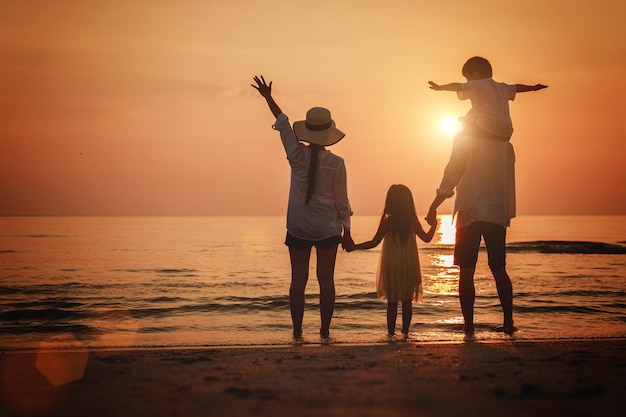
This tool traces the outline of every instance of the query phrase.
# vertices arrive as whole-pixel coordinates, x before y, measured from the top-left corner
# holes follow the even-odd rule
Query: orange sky
[[[418,209],[424,215],[439,183],[451,146],[451,135],[439,128],[442,117],[464,115],[470,103],[459,101],[453,93],[430,91],[426,82],[464,81],[459,70],[467,58],[478,54],[491,60],[496,81],[550,85],[546,91],[520,94],[511,105],[517,161],[518,214],[626,214],[626,178],[623,159],[626,155],[626,38],[623,24],[626,8],[624,0],[572,1],[539,0],[407,1],[321,0],[213,1],[203,0],[27,1],[7,0],[0,2],[0,215],[194,215],[285,214],[290,171],[268,108],[249,84],[257,73],[273,81],[276,100],[293,121],[303,118],[308,107],[330,107],[339,128],[348,135],[331,149],[346,160],[350,198],[355,214],[379,214],[388,185],[401,182],[412,188]],[[446,202],[441,212],[451,211],[452,203]]]

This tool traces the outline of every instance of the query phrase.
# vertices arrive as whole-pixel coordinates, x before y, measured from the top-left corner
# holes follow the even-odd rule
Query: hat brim
[[[293,123],[293,129],[298,140],[322,146],[330,146],[340,141],[346,135],[335,127],[335,122],[331,119],[331,127],[321,131],[315,131],[307,129],[306,125],[306,121],[298,121]]]

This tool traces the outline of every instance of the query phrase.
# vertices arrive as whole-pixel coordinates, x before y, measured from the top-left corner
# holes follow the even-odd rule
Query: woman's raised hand
[[[270,80],[269,86],[265,81],[263,76],[261,74],[260,78],[259,76],[255,76],[254,79],[257,85],[251,84],[251,86],[257,90],[262,96],[266,98],[271,97],[271,93],[272,83]]]
[[[271,95],[272,82],[270,82],[268,86],[263,76],[255,76],[254,79],[256,85],[252,84],[250,85],[254,88],[259,92],[261,96],[265,98],[270,109],[276,119],[282,112],[282,111]]]

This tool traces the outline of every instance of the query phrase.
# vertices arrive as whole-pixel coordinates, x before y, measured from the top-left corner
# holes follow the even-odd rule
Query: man
[[[503,327],[496,329],[511,335],[515,330],[513,319],[513,299],[512,284],[505,267],[506,249],[506,229],[510,224],[510,219],[515,217],[515,176],[514,169],[515,157],[512,145],[507,141],[474,136],[459,137],[455,142],[439,188],[427,216],[427,220],[436,217],[436,210],[446,199],[452,197],[456,186],[455,213],[458,217],[454,255],[454,263],[460,267],[459,286],[459,295],[462,313],[464,318],[464,332],[471,338],[474,334],[474,303],[475,299],[474,274],[481,239],[484,238],[488,253],[488,263],[496,282],[497,289],[504,316]]]

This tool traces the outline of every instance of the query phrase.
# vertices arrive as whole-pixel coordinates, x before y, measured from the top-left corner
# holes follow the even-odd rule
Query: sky
[[[626,215],[626,81],[626,32],[623,25],[626,3],[622,0],[510,0],[439,1],[401,0],[265,0],[93,0],[0,0],[0,215],[280,215],[286,212],[290,170],[268,107],[251,85],[253,76],[262,75],[273,82],[273,96],[291,121],[302,120],[310,106],[328,107],[346,138],[329,149],[346,160],[349,196],[355,216],[381,213],[388,186],[400,182],[412,189],[418,211],[424,216],[433,198],[451,149],[453,133],[442,130],[441,119],[462,116],[470,107],[453,93],[429,90],[427,82],[462,82],[461,67],[470,56],[481,55],[491,61],[496,82],[549,85],[549,89],[519,94],[510,107],[515,131],[512,140],[516,153],[517,203],[518,215]],[[440,208],[441,213],[452,211],[451,199]]]

